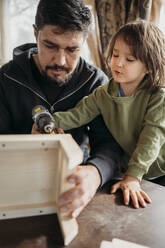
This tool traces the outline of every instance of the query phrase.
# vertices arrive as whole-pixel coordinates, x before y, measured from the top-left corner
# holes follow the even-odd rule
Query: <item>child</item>
[[[89,122],[101,113],[106,125],[114,137],[118,142],[125,152],[128,165],[124,179],[112,186],[111,193],[115,193],[117,189],[122,188],[124,199],[124,203],[128,206],[130,197],[135,208],[139,208],[139,202],[142,207],[146,206],[145,201],[151,203],[149,196],[140,188],[140,182],[142,178],[151,179],[165,175],[165,82],[165,38],[162,32],[153,24],[143,20],[128,24],[121,28],[113,37],[109,46],[108,57],[108,61],[113,77],[108,84],[98,88],[90,95],[84,98],[78,103],[76,107],[66,112],[62,112],[54,113],[55,125],[65,130],[78,127]]]

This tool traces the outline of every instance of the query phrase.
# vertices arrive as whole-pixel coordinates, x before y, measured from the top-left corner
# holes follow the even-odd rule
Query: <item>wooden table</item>
[[[108,192],[109,188],[107,184],[94,198],[87,207],[86,207],[78,218],[79,228],[79,234],[70,244],[67,248],[99,248],[102,240],[106,240],[111,241],[113,237],[134,242],[139,244],[148,246],[151,248],[165,248],[165,187],[145,181],[143,181],[142,184],[143,189],[147,192],[152,199],[152,204],[148,205],[145,209],[140,208],[136,209],[123,205],[122,195],[120,191],[114,195],[109,195]],[[56,215],[48,215],[46,216],[39,216],[27,218],[0,221],[0,248],[62,248],[61,237],[58,226]]]

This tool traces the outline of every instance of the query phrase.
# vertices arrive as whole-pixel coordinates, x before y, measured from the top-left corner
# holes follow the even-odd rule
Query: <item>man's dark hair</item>
[[[45,25],[52,25],[59,26],[62,30],[66,31],[70,30],[71,31],[81,31],[85,33],[87,33],[88,32],[91,21],[91,13],[89,9],[82,3],[82,0],[40,0],[38,6],[36,15],[35,19],[35,23],[37,30],[41,30]]]

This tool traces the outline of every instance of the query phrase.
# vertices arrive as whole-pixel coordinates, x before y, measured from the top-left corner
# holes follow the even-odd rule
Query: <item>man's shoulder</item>
[[[2,75],[8,71],[11,67],[13,63],[12,59],[11,61],[8,62],[4,64],[0,67],[0,74]]]
[[[13,56],[12,60],[11,60],[5,64],[0,68],[0,71],[1,77],[7,75],[10,77],[10,76],[14,76],[14,78],[18,76],[18,75],[22,75],[26,74],[26,71],[28,71],[30,64],[30,53],[32,49],[35,49],[35,44],[31,44],[25,44],[15,48],[13,51]]]
[[[14,60],[10,60],[10,61],[3,65],[0,69],[0,76],[4,78],[4,80],[7,74],[10,78],[10,75],[16,75],[21,72],[19,67],[15,62]]]

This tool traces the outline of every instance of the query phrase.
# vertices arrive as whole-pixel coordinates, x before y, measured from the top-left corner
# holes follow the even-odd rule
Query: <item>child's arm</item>
[[[132,176],[126,175],[121,181],[113,185],[111,189],[111,193],[115,193],[118,189],[121,189],[123,191],[124,203],[125,205],[129,205],[130,201],[131,198],[133,205],[135,208],[139,208],[139,202],[142,207],[146,207],[146,202],[149,203],[151,203],[151,200],[149,196],[141,189],[139,180],[136,178]]]
[[[93,93],[88,96],[85,97],[80,101],[78,103],[75,107],[64,112],[55,112],[53,115],[55,123],[55,127],[59,127],[63,129],[64,130],[68,130],[73,128],[77,128],[90,122],[97,116],[100,114],[99,101],[100,95],[99,91],[103,90],[101,88],[103,87],[98,87]]]

